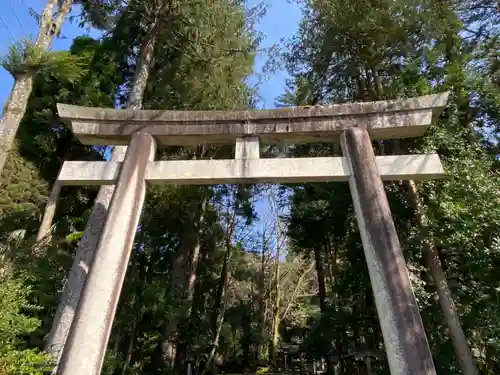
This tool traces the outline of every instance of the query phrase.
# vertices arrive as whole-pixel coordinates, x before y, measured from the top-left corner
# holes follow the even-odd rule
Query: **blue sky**
[[[40,13],[46,0],[0,0],[0,54],[4,55],[12,42],[21,40],[37,34],[38,26],[33,18],[29,14],[29,7]],[[264,0],[268,7],[266,15],[257,28],[266,36],[262,43],[261,48],[270,46],[279,42],[281,38],[288,38],[296,31],[298,22],[300,18],[300,6],[289,0]],[[274,101],[283,91],[286,72],[279,72],[274,74],[261,84],[260,93],[262,100],[261,107],[268,108],[274,107]],[[63,38],[55,41],[52,49],[68,49],[73,38],[87,32],[74,24],[67,22],[63,28]],[[0,68],[0,101],[3,109],[3,104],[8,97],[13,81],[9,73]],[[260,56],[256,62],[256,71],[261,71],[262,67],[265,62],[265,56]],[[258,4],[259,0],[249,0],[249,5]]]
[[[38,26],[34,19],[28,14],[31,7],[40,14],[46,0],[0,0],[0,55],[4,55],[8,50],[9,44],[31,37],[35,37],[38,31]],[[290,38],[296,31],[301,14],[299,5],[289,0],[264,0],[267,10],[265,17],[259,22],[258,29],[266,36],[261,44],[261,48],[269,47],[279,42],[283,38]],[[259,93],[261,99],[260,108],[273,108],[276,98],[283,93],[285,80],[287,76],[286,72],[280,71],[269,76],[260,84]],[[67,21],[62,30],[62,38],[56,40],[53,45],[53,50],[68,49],[74,37],[87,33],[87,31]],[[12,76],[1,67],[0,70],[0,103],[4,103],[8,97],[13,83]],[[257,203],[256,207],[259,217],[265,218],[270,210],[270,206],[265,200]],[[255,71],[260,73],[266,61],[266,56],[259,56],[256,61]],[[249,6],[260,3],[260,0],[247,0]],[[255,229],[260,232],[265,223],[261,222]],[[97,37],[98,33],[91,33],[92,36]],[[255,78],[250,81],[255,83]]]

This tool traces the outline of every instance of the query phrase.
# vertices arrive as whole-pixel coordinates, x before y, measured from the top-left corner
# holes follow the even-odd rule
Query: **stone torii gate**
[[[444,93],[402,100],[333,105],[327,108],[287,108],[271,110],[224,111],[173,111],[101,109],[58,104],[60,118],[70,121],[73,132],[85,145],[129,145],[124,162],[94,162],[68,161],[63,164],[56,186],[117,184],[106,219],[57,372],[58,375],[96,375],[100,373],[145,196],[146,184],[290,183],[294,182],[349,181],[390,369],[392,375],[436,375],[434,364],[384,189],[383,180],[422,180],[438,178],[445,174],[437,154],[389,156],[375,156],[371,141],[421,136],[446,105],[448,94]],[[157,145],[232,144],[236,145],[234,159],[219,160],[153,161]],[[338,142],[339,136],[344,157],[288,158],[260,159],[260,144],[324,142]]]

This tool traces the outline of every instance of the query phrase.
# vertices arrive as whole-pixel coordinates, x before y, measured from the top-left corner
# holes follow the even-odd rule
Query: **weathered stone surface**
[[[115,189],[114,185],[101,186],[93,205],[92,212],[76,251],[71,269],[67,277],[54,318],[46,343],[46,350],[50,352],[54,359],[56,365],[54,370],[57,370],[58,363],[76,311],[94,253],[98,243],[108,210],[109,205]],[[116,162],[121,163],[124,159],[127,150],[127,146],[118,146],[113,149],[111,156],[111,162]],[[45,222],[45,226],[52,226],[52,217],[49,222]],[[115,178],[118,179],[118,172]]]
[[[238,138],[236,139],[235,152],[235,159],[260,159],[260,142],[258,137],[250,136],[252,137]]]
[[[335,105],[325,108],[309,108],[297,107],[267,110],[229,111],[171,111],[92,108],[58,104],[58,111],[61,118],[71,121],[73,132],[84,144],[105,145],[120,145],[127,144],[131,134],[140,131],[153,135],[160,145],[184,145],[206,143],[233,143],[235,138],[252,135],[258,136],[263,143],[276,143],[281,141],[298,143],[313,142],[330,142],[350,127],[361,127],[367,129],[372,139],[384,139],[414,137],[422,135],[431,123],[432,117],[440,113],[446,104],[448,93],[444,93],[403,100],[355,103]]]
[[[154,184],[218,184],[233,183],[237,184],[248,183],[285,183],[335,181],[347,181],[350,175],[347,158],[342,157],[324,157],[320,158],[243,159],[229,160],[158,161],[149,163],[146,175],[146,182]],[[420,155],[380,156],[376,157],[377,167],[383,180],[426,180],[444,177],[444,171],[438,155],[434,154]],[[115,162],[89,162],[76,161],[64,163],[60,176],[60,183],[66,185],[95,185],[114,184],[118,177],[121,163]]]
[[[130,255],[145,196],[146,184],[144,179],[148,163],[153,160],[155,152],[155,143],[153,138],[147,134],[134,134],[128,148],[98,244],[78,306],[61,358],[57,371],[57,375],[99,375],[101,370],[118,301],[127,268]]]
[[[396,231],[382,181],[376,166],[375,157],[369,135],[364,129],[353,128],[345,131],[341,142],[343,153],[347,156],[352,175],[349,182],[372,286],[390,369],[391,375],[436,375],[432,357],[418,307],[411,284],[403,253]]]

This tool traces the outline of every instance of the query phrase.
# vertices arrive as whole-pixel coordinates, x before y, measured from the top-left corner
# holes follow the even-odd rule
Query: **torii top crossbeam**
[[[92,262],[57,372],[58,375],[99,375],[101,370],[114,318],[146,192],[146,183],[240,183],[330,181],[348,181],[358,222],[390,369],[392,375],[436,374],[431,353],[389,207],[382,180],[388,179],[440,177],[444,174],[438,154],[420,155],[375,156],[371,140],[421,136],[445,106],[448,94],[444,93],[403,100],[335,105],[325,108],[288,108],[272,110],[226,111],[164,111],[103,109],[58,105],[59,117],[71,121],[72,131],[83,143],[95,145],[128,145],[124,161],[96,162],[65,161],[56,184],[112,184],[116,185]],[[331,142],[341,134],[342,157],[260,159],[260,143],[293,142]],[[154,161],[156,146],[206,144],[235,144],[235,159],[213,160]]]
[[[338,137],[347,128],[355,126],[367,129],[372,139],[384,139],[417,137],[422,135],[430,125],[433,117],[439,115],[447,102],[448,92],[402,100],[354,103],[308,108],[298,107],[264,110],[226,111],[180,111],[111,109],[82,107],[64,104],[57,104],[59,116],[63,119],[70,120],[73,132],[82,143],[94,145],[127,145],[132,134],[140,130],[149,134],[155,138],[159,146],[172,145],[220,144],[234,144],[236,138],[250,135],[259,137],[261,143],[273,144],[281,142],[297,143],[320,142],[330,142]]]

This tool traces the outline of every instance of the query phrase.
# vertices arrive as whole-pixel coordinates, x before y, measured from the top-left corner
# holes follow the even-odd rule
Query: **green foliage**
[[[410,153],[439,152],[448,174],[446,180],[427,182],[419,185],[432,240],[436,245],[467,336],[482,373],[496,374],[498,353],[495,339],[490,336],[491,320],[498,309],[499,304],[492,286],[498,283],[495,243],[500,221],[498,206],[498,117],[496,97],[499,88],[491,85],[497,71],[495,59],[491,59],[491,47],[498,38],[498,28],[493,20],[498,16],[487,11],[486,3],[469,9],[462,2],[453,5],[440,2],[399,0],[394,2],[383,2],[374,8],[369,1],[304,1],[304,15],[298,36],[291,39],[284,57],[292,76],[287,94],[282,98],[285,103],[299,104],[400,98],[450,90],[452,94],[445,113],[422,139],[397,142]],[[319,330],[311,330],[306,342],[319,349],[327,344],[344,353],[368,346],[373,349],[380,348],[381,339],[373,303],[367,303],[370,296],[368,279],[359,275],[367,273],[349,203],[349,192],[338,186],[313,184],[294,187],[289,232],[295,251],[310,254],[312,249],[321,249],[320,256],[326,284],[327,311],[322,312],[333,329],[328,338]],[[425,236],[416,224],[415,215],[406,192],[400,184],[387,184],[387,192],[405,254],[411,278],[423,316],[439,373],[453,374],[459,371],[440,310],[436,307],[433,281],[422,260],[422,243]],[[295,149],[303,155],[319,155],[327,148],[310,146]],[[480,31],[481,37],[459,38],[457,32],[473,33],[473,27]],[[390,153],[395,145],[390,141],[383,141],[385,152]],[[328,262],[332,252],[339,263],[335,266]],[[336,200],[345,203],[343,207],[332,204]],[[486,311],[486,318],[482,320],[482,311]]]
[[[269,367],[258,367],[256,371],[256,374],[263,374],[268,372],[269,371]]]
[[[41,178],[36,166],[32,163],[19,157],[18,148],[15,148],[9,157],[0,180],[0,185],[3,186],[3,193],[0,197],[0,219],[2,223],[2,236],[5,236],[15,230],[22,229],[35,230],[38,225],[38,219],[40,215],[40,203],[45,200],[47,189],[47,183]]]
[[[21,278],[10,276],[3,276],[0,282],[0,374],[4,375],[41,375],[51,368],[48,366],[49,358],[37,349],[29,349],[22,338],[28,335],[38,328],[40,321],[27,315],[23,314],[23,310],[32,310],[38,307],[28,305],[28,298],[30,290]]]
[[[43,71],[49,74],[56,74],[67,79],[69,82],[74,81],[82,77],[86,73],[79,57],[73,55],[66,51],[46,51],[29,40],[24,40],[19,42],[10,44],[7,55],[0,59],[0,65],[15,77],[21,74],[31,72],[39,72]]]
[[[66,242],[71,243],[71,242],[80,240],[83,235],[83,232],[75,232],[70,234],[65,237]]]

